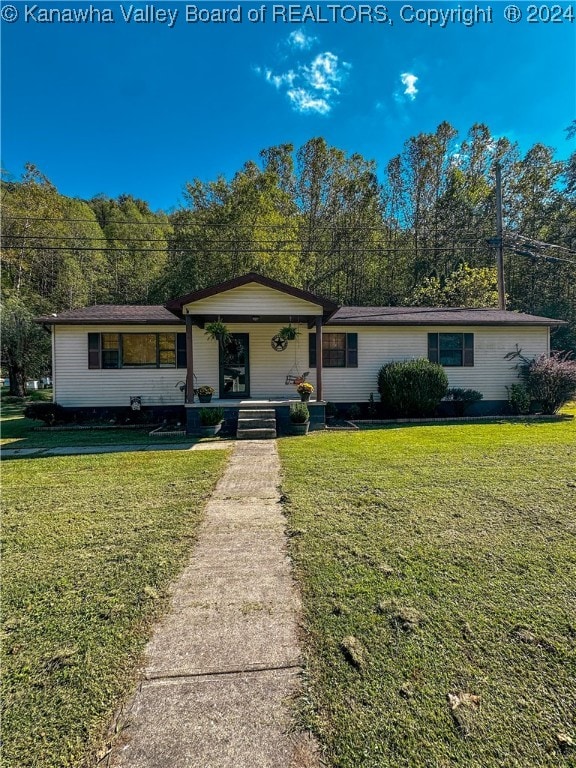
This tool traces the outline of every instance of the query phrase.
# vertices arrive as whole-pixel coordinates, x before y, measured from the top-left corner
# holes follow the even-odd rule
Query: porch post
[[[317,316],[315,320],[316,334],[316,384],[317,394],[316,398],[319,402],[323,399],[322,382],[322,316]]]
[[[187,361],[186,384],[186,403],[194,403],[194,385],[193,362],[193,336],[192,332],[193,328],[192,317],[187,313],[185,317],[186,327],[186,357]]]

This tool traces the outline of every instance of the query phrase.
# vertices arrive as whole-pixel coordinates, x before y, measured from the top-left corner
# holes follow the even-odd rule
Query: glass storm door
[[[228,343],[219,346],[219,381],[221,398],[248,398],[250,393],[249,380],[249,335],[242,333],[232,334]]]

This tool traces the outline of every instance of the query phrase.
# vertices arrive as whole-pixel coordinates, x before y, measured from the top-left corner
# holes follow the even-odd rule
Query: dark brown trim
[[[318,317],[315,322],[316,332],[316,363],[317,361],[316,370],[316,399],[320,402],[323,398],[323,393],[322,374],[323,366],[322,343],[322,318]]]
[[[123,325],[129,325],[146,326],[150,325],[159,326],[167,325],[172,326],[182,326],[184,321],[173,318],[169,318],[165,320],[140,320],[112,319],[99,319],[93,317],[89,319],[66,319],[41,317],[34,319],[34,322],[48,326],[55,325],[60,325],[105,326],[112,325],[116,326]]]
[[[194,403],[194,384],[193,361],[193,326],[192,317],[186,314],[186,356],[187,362],[186,385],[186,392],[185,403]]]
[[[360,322],[353,319],[344,320],[328,320],[325,326],[335,327],[344,326],[371,327],[404,327],[408,326],[419,327],[442,326],[446,327],[463,326],[478,327],[482,326],[503,327],[552,327],[568,325],[567,321],[544,319],[538,322],[533,320],[520,322],[508,321],[457,320],[447,321],[437,320],[415,321],[399,321],[396,317],[394,320],[386,321],[382,321]]]
[[[320,306],[327,312],[331,314],[338,309],[338,305],[327,299],[315,295],[309,292],[255,273],[247,274],[191,293],[171,300],[164,305],[170,312],[181,312],[184,305],[254,282]]]
[[[287,325],[289,318],[293,325],[300,324],[314,327],[315,318],[323,315],[297,315],[293,314],[273,315],[266,315],[262,314],[258,315],[257,311],[253,310],[250,314],[243,315],[223,313],[214,313],[202,315],[192,313],[191,316],[195,325],[201,328],[207,323],[219,320],[227,324],[243,324],[254,326],[269,324]],[[251,317],[257,315],[259,320],[255,321]]]

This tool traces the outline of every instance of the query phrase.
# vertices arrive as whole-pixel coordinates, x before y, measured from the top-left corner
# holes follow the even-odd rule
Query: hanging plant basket
[[[278,335],[282,340],[287,341],[292,341],[296,339],[300,332],[299,333],[298,329],[290,324],[289,326],[286,326],[280,329]]]
[[[231,334],[227,326],[222,321],[216,321],[205,324],[205,335],[216,341],[223,347],[231,338]]]

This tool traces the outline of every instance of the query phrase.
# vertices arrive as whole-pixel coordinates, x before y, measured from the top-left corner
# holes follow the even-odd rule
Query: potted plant
[[[205,326],[205,335],[212,339],[217,341],[223,347],[231,338],[231,334],[227,326],[223,322],[219,321],[208,322]]]
[[[280,329],[278,336],[283,340],[288,341],[292,341],[296,339],[299,334],[298,329],[290,324],[289,326],[286,326]]]
[[[224,410],[220,407],[213,407],[215,408],[205,409],[203,408],[199,410],[200,425],[201,423],[200,431],[203,436],[213,436],[219,432],[224,418]]]
[[[308,382],[304,381],[297,385],[297,392],[299,393],[301,401],[305,402],[309,401],[311,395],[314,390],[314,386]]]
[[[199,401],[203,403],[209,403],[216,390],[213,387],[206,385],[201,386],[201,387],[194,389],[194,394],[198,396]]]
[[[299,403],[295,403],[290,406],[290,417],[292,434],[297,435],[304,435],[308,433],[310,420],[310,416],[308,408],[305,403],[301,402]]]

